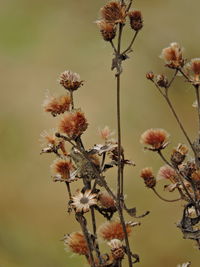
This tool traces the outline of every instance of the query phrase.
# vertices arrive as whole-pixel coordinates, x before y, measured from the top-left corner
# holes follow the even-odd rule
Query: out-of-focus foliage
[[[49,0],[45,1],[34,0],[1,0],[0,21],[0,53],[1,91],[0,104],[1,108],[0,149],[1,182],[0,191],[0,208],[1,212],[0,231],[0,267],[64,266],[79,267],[83,259],[72,256],[64,251],[63,242],[59,241],[63,234],[80,229],[67,214],[66,207],[67,198],[64,185],[51,182],[49,167],[54,157],[40,155],[39,135],[42,130],[56,127],[57,120],[43,113],[41,106],[46,90],[59,95],[63,92],[57,81],[59,73],[67,69],[77,71],[85,81],[85,86],[75,93],[76,101],[83,109],[90,124],[89,129],[83,138],[89,147],[98,141],[97,127],[107,125],[115,129],[115,80],[110,68],[112,55],[110,46],[103,41],[94,22],[98,16],[98,10],[106,1]],[[170,149],[179,142],[185,141],[166,105],[154,88],[145,78],[145,73],[151,69],[162,73],[166,70],[161,66],[163,62],[158,57],[162,48],[167,46],[171,41],[176,41],[185,47],[186,57],[199,57],[199,1],[194,0],[192,4],[187,0],[151,1],[136,1],[136,8],[141,9],[144,17],[144,28],[139,35],[131,59],[125,62],[122,83],[122,106],[123,142],[127,155],[138,165],[133,169],[128,167],[126,175],[127,199],[130,206],[137,206],[139,213],[149,209],[152,213],[142,220],[141,228],[136,229],[131,242],[136,253],[140,254],[142,267],[161,266],[165,267],[174,266],[182,262],[191,261],[193,267],[198,266],[199,252],[192,248],[192,242],[183,240],[181,235],[175,224],[180,216],[178,204],[162,203],[144,187],[143,182],[139,177],[139,170],[150,163],[156,170],[162,163],[152,154],[143,152],[139,140],[140,134],[149,127],[161,127],[171,133]],[[176,82],[170,93],[192,138],[196,137],[196,115],[192,105],[194,97],[193,89],[183,82]],[[129,41],[131,32],[127,31],[124,40]],[[111,174],[110,181],[114,183],[115,175]]]

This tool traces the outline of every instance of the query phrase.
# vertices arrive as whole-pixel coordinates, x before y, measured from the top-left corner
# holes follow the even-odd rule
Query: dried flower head
[[[77,193],[72,198],[72,202],[71,206],[77,211],[75,212],[88,212],[91,206],[96,205],[97,203],[97,195],[93,193],[91,193],[91,190],[88,190],[83,193],[77,190]]]
[[[192,180],[196,182],[200,182],[200,170],[198,170],[192,173]]]
[[[177,265],[177,267],[189,267],[191,264],[191,262],[187,262],[182,264]]]
[[[176,68],[183,67],[184,63],[183,54],[183,49],[178,43],[174,42],[172,43],[171,43],[169,47],[163,49],[161,54],[161,58],[163,58],[166,63],[168,67],[172,68]]]
[[[153,172],[152,168],[147,167],[145,168],[144,168],[141,170],[140,177],[144,179],[144,182],[148,188],[152,188],[155,187],[156,183],[156,180],[153,174]]]
[[[113,198],[106,192],[103,192],[99,194],[99,198],[98,199],[100,203],[100,205],[104,207],[105,208],[117,209],[116,208],[116,204]]]
[[[106,41],[110,41],[114,39],[116,35],[116,25],[112,23],[107,22],[104,20],[100,20],[96,22],[99,28],[104,40]]]
[[[70,106],[71,102],[71,99],[69,95],[63,95],[58,98],[54,97],[46,98],[43,104],[44,110],[45,112],[49,112],[54,116],[58,116],[56,115],[66,112],[64,111],[69,111]]]
[[[109,241],[113,239],[117,239],[122,240],[126,237],[125,236],[122,225],[120,222],[112,221],[104,223],[100,226],[98,231],[100,236],[105,240]],[[131,225],[130,224],[126,224],[126,229],[128,236],[131,233],[132,229]]]
[[[140,141],[142,144],[150,146],[150,147],[146,149],[154,150],[159,150],[164,149],[167,145],[167,140],[169,136],[169,135],[165,130],[161,129],[148,129],[148,130],[144,132],[141,136]]]
[[[81,80],[80,79],[80,75],[69,70],[67,70],[60,74],[59,81],[62,86],[66,89],[70,91],[72,91],[76,90],[81,86],[83,85],[83,81]]]
[[[61,178],[60,181],[65,180],[63,181],[67,180],[70,181],[70,174],[74,169],[73,164],[67,159],[56,159],[51,166],[51,167],[53,171],[56,175],[57,176]]]
[[[41,134],[41,140],[43,144],[42,147],[43,147],[41,153],[50,153],[54,152],[54,153],[58,151],[59,148],[62,151],[63,155],[67,156],[67,151],[66,153],[65,145],[63,139],[58,138],[56,135],[56,131],[55,129],[51,129],[49,132],[45,131],[44,130]]]
[[[72,112],[68,112],[68,113],[64,115],[60,122],[59,127],[60,132],[63,133],[64,133],[69,137],[73,139],[81,135],[87,128],[88,124],[85,117],[84,113],[79,110],[73,110]]]
[[[124,257],[125,252],[123,244],[121,241],[122,240],[117,239],[113,239],[109,242],[108,243],[108,244],[111,248],[111,252],[114,259],[117,260],[123,259]]]
[[[188,152],[188,148],[187,146],[183,144],[179,144],[176,149],[173,150],[171,156],[171,161],[173,164],[173,165],[177,166],[181,164],[182,164],[182,163],[185,159],[186,156]]]
[[[176,183],[177,181],[177,175],[174,169],[167,165],[165,165],[161,167],[158,172],[157,176],[157,180],[165,179],[169,179],[172,183]]]
[[[136,11],[132,11],[128,13],[128,14],[130,21],[131,28],[136,31],[137,31],[141,30],[143,26],[143,22],[142,15],[140,11],[134,10]]]
[[[166,88],[168,87],[168,80],[166,76],[161,74],[162,75],[157,75],[156,78],[156,82],[159,87]]]
[[[126,7],[119,2],[117,2],[113,1],[108,3],[103,7],[102,7],[100,11],[101,15],[101,16],[106,22],[113,23],[123,23],[125,22],[126,12]]]
[[[184,69],[191,82],[195,85],[199,85],[200,83],[200,58],[193,58],[195,59],[191,59],[191,61],[187,64],[186,64]]]
[[[74,253],[82,255],[87,255],[89,254],[89,250],[87,244],[87,243],[83,234],[79,232],[74,232],[70,234],[64,236],[64,241],[65,245],[68,245],[71,251]]]

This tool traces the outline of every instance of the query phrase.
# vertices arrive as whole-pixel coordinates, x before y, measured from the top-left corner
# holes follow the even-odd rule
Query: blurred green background
[[[1,218],[0,223],[0,267],[44,267],[48,266],[73,267],[83,266],[85,262],[82,257],[73,256],[64,250],[63,242],[59,241],[65,234],[79,229],[78,224],[73,221],[73,215],[68,216],[66,210],[67,197],[64,184],[52,182],[49,166],[55,158],[51,155],[39,155],[40,151],[39,135],[43,130],[56,127],[57,121],[42,111],[42,104],[46,89],[58,95],[64,93],[57,81],[59,74],[66,69],[79,72],[86,85],[76,93],[75,104],[83,109],[91,126],[83,138],[88,147],[100,141],[97,132],[98,127],[109,125],[112,129],[116,129],[115,108],[115,83],[114,74],[110,70],[112,55],[111,47],[103,41],[94,22],[98,17],[100,8],[106,1],[78,0],[0,0],[0,56],[1,90],[0,162],[1,172],[0,201]],[[142,10],[145,25],[138,37],[130,60],[125,61],[122,82],[122,109],[123,143],[128,157],[135,161],[137,165],[134,169],[127,167],[126,182],[127,202],[129,206],[136,206],[139,214],[147,210],[151,211],[150,215],[141,220],[142,225],[134,230],[131,241],[134,252],[140,254],[142,267],[174,267],[179,263],[191,261],[193,267],[199,267],[199,251],[195,249],[192,241],[182,240],[182,235],[175,225],[181,217],[181,204],[173,204],[163,203],[144,187],[143,182],[139,177],[140,168],[151,165],[156,171],[163,163],[152,153],[143,151],[139,139],[142,132],[151,127],[162,127],[172,134],[169,152],[177,143],[185,141],[164,101],[150,82],[145,79],[145,73],[150,70],[160,73],[166,72],[159,57],[162,48],[167,46],[171,41],[176,41],[185,47],[186,58],[199,57],[199,14],[200,2],[196,0],[167,0],[140,0],[134,1],[136,9]],[[193,89],[179,77],[171,90],[171,96],[190,136],[194,139],[197,132],[195,111],[192,107],[194,96]],[[127,30],[124,36],[124,48],[132,36],[131,30]],[[109,176],[113,189],[115,176],[113,171]],[[163,193],[167,197],[177,197]]]

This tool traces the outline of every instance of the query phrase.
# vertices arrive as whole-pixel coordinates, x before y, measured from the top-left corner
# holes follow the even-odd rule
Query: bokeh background
[[[64,92],[57,82],[58,75],[67,68],[79,72],[86,85],[76,93],[75,104],[83,109],[91,126],[83,138],[88,147],[99,142],[98,127],[109,125],[112,129],[116,129],[115,106],[115,83],[114,74],[110,70],[112,51],[109,45],[103,41],[94,22],[98,17],[100,7],[107,1],[77,0],[0,0],[0,71],[1,75],[0,120],[0,168],[1,172],[0,203],[1,216],[0,225],[0,267],[7,267],[69,267],[84,266],[85,261],[82,257],[72,256],[70,252],[65,252],[63,244],[60,240],[64,234],[79,229],[78,225],[66,211],[67,196],[64,184],[52,182],[49,166],[54,159],[52,155],[40,155],[40,133],[45,129],[56,127],[57,121],[42,111],[42,103],[47,89],[52,93],[58,95]],[[125,61],[122,82],[122,109],[123,143],[127,156],[136,162],[137,166],[126,170],[126,182],[127,202],[129,206],[136,206],[140,214],[150,209],[150,215],[141,220],[142,225],[134,230],[131,241],[134,251],[140,255],[141,261],[140,267],[174,267],[179,263],[191,261],[193,267],[199,267],[199,252],[195,249],[193,241],[183,240],[181,232],[175,227],[181,216],[181,204],[173,204],[163,203],[145,188],[139,174],[140,169],[146,166],[152,166],[156,172],[162,162],[152,153],[143,151],[139,139],[142,132],[151,127],[160,127],[166,129],[171,135],[169,151],[180,142],[186,142],[165,103],[151,83],[145,79],[145,73],[150,70],[160,73],[167,72],[159,56],[162,48],[174,40],[184,46],[186,58],[199,57],[199,14],[200,2],[196,0],[191,1],[187,0],[137,0],[134,5],[136,9],[142,10],[145,25],[136,42],[130,60]],[[192,105],[194,98],[193,89],[179,77],[170,92],[172,98],[190,136],[194,139],[197,133],[196,113]],[[124,48],[132,36],[131,30],[127,30],[124,36]],[[115,175],[112,171],[108,178],[114,188]],[[166,197],[177,197],[164,193]]]

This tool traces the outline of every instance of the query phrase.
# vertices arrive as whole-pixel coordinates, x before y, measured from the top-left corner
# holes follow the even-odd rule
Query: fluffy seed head
[[[172,43],[171,43],[169,47],[163,49],[161,54],[161,58],[163,58],[165,62],[166,62],[168,67],[173,68],[183,67],[184,63],[183,54],[183,49],[178,43],[174,42]]]
[[[67,180],[70,178],[70,171],[74,170],[73,169],[73,166],[71,162],[70,161],[66,159],[67,160],[62,159],[58,159],[54,161],[51,167],[52,167],[52,169],[55,173],[56,174],[60,175],[62,179]]]
[[[99,231],[99,235],[105,240],[109,241],[113,239],[116,239],[123,240],[125,237],[122,226],[120,222],[110,221],[111,222],[107,222],[100,226]],[[130,225],[128,224],[126,224],[126,228],[128,235],[131,233],[132,229]]]
[[[193,58],[195,59],[191,59],[191,60],[187,65],[186,63],[185,70],[190,79],[193,84],[195,84],[199,85],[200,83],[200,58]]]
[[[144,168],[141,170],[140,177],[144,179],[144,182],[148,188],[152,188],[155,187],[156,183],[156,180],[153,174],[153,172],[152,168],[147,167],[145,168]]]
[[[102,7],[100,11],[101,15],[101,16],[106,22],[113,23],[124,23],[125,21],[126,14],[126,10],[125,6],[118,2],[113,1],[111,2],[110,2],[103,7]]]
[[[88,124],[85,117],[84,113],[79,110],[74,110],[73,112],[69,112],[63,116],[63,117],[60,122],[59,127],[60,132],[65,134],[69,137],[73,139],[81,135],[87,128]]]
[[[175,183],[177,180],[177,175],[174,169],[167,165],[165,165],[161,167],[158,172],[157,176],[157,180],[165,179],[169,179],[171,182]]]
[[[112,132],[108,126],[103,127],[105,128],[99,130],[99,134],[102,139],[106,141],[112,140],[111,139],[114,134],[114,132]]]
[[[131,28],[136,31],[137,31],[141,30],[143,26],[143,22],[142,15],[140,11],[134,10],[136,11],[133,11],[129,12],[128,16],[129,16]]]
[[[99,28],[104,40],[106,41],[110,41],[114,39],[116,35],[116,25],[112,23],[107,22],[104,20],[101,20],[97,21],[97,26],[98,24]]]
[[[74,209],[75,207],[76,212],[84,212],[84,213],[89,211],[90,207],[97,204],[97,198],[96,194],[91,193],[91,190],[88,190],[83,193],[77,190],[77,192],[72,198],[72,203],[71,205]]]
[[[106,208],[111,208],[115,209],[116,208],[116,204],[113,198],[106,192],[103,192],[99,194],[99,199],[100,205]]]
[[[161,129],[148,129],[148,130],[144,132],[141,136],[140,141],[142,144],[150,146],[149,150],[158,150],[162,149],[166,147],[167,143],[166,144],[169,135],[165,130]]]
[[[69,111],[69,108],[71,103],[71,99],[69,95],[64,95],[57,98],[54,97],[46,98],[43,104],[44,110],[45,112],[49,112],[54,116],[58,116],[56,115],[66,112],[64,111]]]
[[[68,235],[65,235],[64,240],[65,245],[68,245],[71,251],[74,253],[82,255],[88,255],[89,253],[89,251],[86,240],[85,239],[83,234],[79,232],[74,232]]]
[[[80,75],[69,70],[67,70],[60,74],[59,81],[62,86],[66,89],[70,91],[73,91],[78,89],[83,83],[84,82],[80,80]]]

